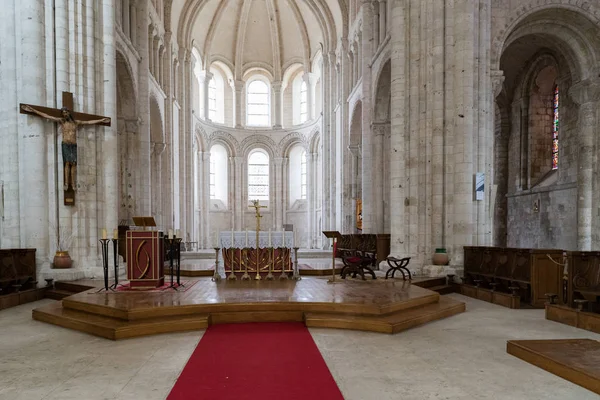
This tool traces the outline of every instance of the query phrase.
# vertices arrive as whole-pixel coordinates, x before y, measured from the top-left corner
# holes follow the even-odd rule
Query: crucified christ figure
[[[22,110],[32,113],[49,120],[56,122],[60,125],[63,134],[62,147],[62,153],[64,168],[64,183],[63,188],[66,192],[70,184],[74,192],[76,189],[76,177],[77,155],[77,130],[80,125],[94,125],[104,123],[110,123],[111,118],[103,118],[95,120],[75,120],[72,115],[71,111],[66,107],[60,108],[61,117],[55,117],[38,110],[32,106],[28,105],[22,105]]]

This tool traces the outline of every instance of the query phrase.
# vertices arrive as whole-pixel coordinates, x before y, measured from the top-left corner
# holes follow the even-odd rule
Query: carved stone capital
[[[597,80],[585,79],[587,80],[580,81],[571,86],[569,90],[569,95],[573,101],[580,105],[587,103],[594,103],[600,101],[600,84]]]
[[[152,142],[151,144],[152,148],[152,152],[156,155],[159,156],[163,153],[167,146],[166,143],[156,142]]]
[[[504,74],[502,70],[495,70],[491,71],[491,76],[492,90],[495,98],[499,96],[503,88],[503,84],[505,80],[505,78]]]
[[[362,149],[360,145],[352,145],[348,146],[348,149],[353,156],[358,157],[362,157]]]
[[[243,157],[231,157],[233,160],[236,166],[239,166],[243,165],[244,159]]]

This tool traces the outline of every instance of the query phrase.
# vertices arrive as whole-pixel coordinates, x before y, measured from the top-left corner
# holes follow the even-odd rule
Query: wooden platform
[[[510,354],[596,393],[600,395],[600,342],[588,339],[564,339],[562,340],[519,340],[507,342],[507,352]]]
[[[600,314],[582,311],[563,305],[553,304],[546,304],[546,314],[545,312],[546,319],[572,326],[591,331],[596,333],[600,333]]]
[[[222,281],[216,284],[208,278],[200,278],[196,284],[185,292],[166,291],[162,292],[122,293],[95,293],[97,289],[90,290],[67,297],[61,302],[33,310],[34,319],[82,331],[114,340],[123,338],[169,332],[202,329],[212,324],[239,322],[278,321],[304,321],[307,326],[324,327],[393,333],[465,311],[465,304],[448,298],[443,298],[437,293],[400,280],[348,280],[329,285],[326,278],[305,278],[299,281]]]

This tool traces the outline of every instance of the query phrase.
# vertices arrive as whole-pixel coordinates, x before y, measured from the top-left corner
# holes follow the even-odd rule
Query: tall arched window
[[[557,85],[554,90],[553,105],[553,130],[552,153],[552,169],[554,170],[558,169],[559,151],[559,141],[558,137],[559,131],[559,89]]]
[[[213,121],[215,121],[217,112],[217,86],[214,79],[209,80],[208,95],[209,118]]]
[[[214,144],[210,150],[210,189],[210,198],[213,200],[220,200],[227,207],[228,191],[228,154],[226,148],[220,144]]]
[[[307,160],[305,148],[300,144],[296,144],[290,149],[288,157],[289,166],[288,170],[289,176],[288,180],[289,186],[288,198],[290,207],[294,207],[295,203],[300,200],[307,200]]]
[[[307,121],[308,112],[307,95],[307,85],[305,81],[302,81],[300,88],[300,123],[303,123]]]
[[[249,154],[248,161],[248,201],[257,200],[263,202],[267,202],[269,199],[269,157],[266,152],[259,150],[255,150]]]
[[[247,90],[247,102],[246,106],[247,122],[247,126],[268,126],[270,123],[270,115],[269,86],[264,81],[256,79],[249,83]]]

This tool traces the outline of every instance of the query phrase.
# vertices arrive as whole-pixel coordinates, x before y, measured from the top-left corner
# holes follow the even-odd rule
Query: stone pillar
[[[406,203],[408,199],[408,175],[406,169],[405,157],[407,141],[405,137],[407,130],[407,65],[406,60],[409,54],[407,47],[407,40],[405,32],[408,16],[406,2],[393,2],[391,45],[392,49],[391,68],[391,141],[390,148],[386,150],[390,153],[390,188],[391,250],[391,254],[398,257],[406,257],[408,248],[407,242]]]
[[[569,91],[570,96],[579,106],[579,127],[578,131],[579,147],[577,153],[578,172],[577,177],[577,212],[578,232],[577,245],[579,251],[590,251],[592,240],[592,224],[593,214],[592,210],[594,159],[594,137],[597,125],[598,102],[600,98],[600,84],[595,81],[586,80],[574,84]],[[560,152],[559,154],[559,169],[560,167]]]
[[[273,124],[273,128],[278,129],[282,128],[282,115],[283,111],[282,104],[282,81],[272,83],[273,96],[274,112]]]
[[[373,214],[372,225],[373,233],[384,233],[385,216],[384,212],[385,208],[384,185],[384,157],[383,150],[384,136],[389,130],[389,123],[373,123],[372,129],[373,139],[372,147],[373,149],[373,172],[372,176],[373,182],[373,195],[372,199],[373,205]],[[363,208],[364,211],[364,203]]]
[[[362,215],[363,233],[378,233],[379,227],[375,218],[375,187],[374,176],[380,172],[376,167],[376,160],[373,153],[373,135],[371,131],[372,116],[371,89],[371,83],[372,77],[370,65],[373,49],[371,40],[373,36],[372,21],[372,5],[371,1],[362,3],[363,13],[363,24],[362,43],[360,43],[359,50],[362,56],[359,60],[362,64],[362,91],[365,95],[363,96],[362,113],[362,147],[363,151],[362,158]]]
[[[206,121],[211,121],[209,117],[210,114],[209,109],[209,89],[210,81],[213,77],[213,74],[209,72],[206,72],[204,76],[203,87],[203,92],[204,112],[204,116],[203,116]]]
[[[314,198],[316,194],[316,183],[314,174],[315,170],[315,166],[314,164],[318,154],[306,152],[306,157],[306,194],[308,221],[307,227],[306,244],[307,248],[313,248],[313,238],[315,234],[314,224],[315,220],[315,207]]]
[[[210,207],[210,151],[201,152],[202,158],[202,169],[203,185],[202,183],[203,191],[203,198],[201,214],[202,214],[202,248],[207,249],[211,248],[212,244],[210,241],[210,213],[209,215]]]
[[[123,0],[122,5],[122,29],[125,34],[126,37],[131,38],[130,17],[130,7],[129,0]]]
[[[231,210],[234,214],[234,222],[235,230],[243,230],[243,217],[245,209],[244,192],[243,165],[244,161],[244,157],[233,157],[234,162],[235,166],[235,174],[233,178],[234,182],[235,189],[234,196],[234,208]]]
[[[381,26],[380,17],[380,3],[376,0],[372,1],[373,13],[373,49],[377,49],[382,42],[382,38],[380,36],[380,30]]]
[[[136,5],[131,5],[130,8],[130,33],[131,31],[130,38],[132,43],[135,48],[137,48],[138,38],[137,16],[137,12]]]
[[[281,230],[283,225],[283,215],[285,207],[284,200],[284,193],[287,188],[285,184],[284,173],[284,160],[288,160],[280,157],[273,158],[274,179],[272,180],[273,190],[269,190],[273,193],[273,198],[270,204],[273,214],[273,228],[276,230]]]
[[[235,80],[235,110],[234,127],[242,129],[245,123],[243,116],[243,92],[245,84],[243,81]]]
[[[11,171],[10,175],[0,174],[5,180],[6,209],[7,227],[11,230],[4,233],[3,247],[21,247],[36,248],[36,262],[38,266],[48,267],[52,249],[48,239],[49,227],[48,174],[43,173],[48,169],[47,136],[54,136],[56,132],[55,124],[47,122],[38,117],[17,114],[17,105],[20,101],[32,104],[46,104],[45,57],[46,44],[44,38],[44,3],[37,0],[25,0],[8,3],[9,10],[14,6],[14,14],[5,10],[0,18],[7,27],[13,27],[17,45],[12,48],[11,57],[2,63],[0,71],[5,72],[4,64],[11,65],[16,73],[11,77],[16,84],[13,92],[3,93],[11,99],[10,106],[7,97],[1,113],[4,120],[10,120],[12,127],[16,128],[14,132],[0,131],[3,147],[8,144],[13,149],[13,154],[4,154],[10,163],[7,169]],[[2,84],[10,85],[8,76],[3,76]],[[15,143],[11,137],[17,138]],[[16,20],[18,28],[14,25]]]
[[[387,31],[387,1],[385,0],[379,0],[379,42],[382,44],[385,39]]]

